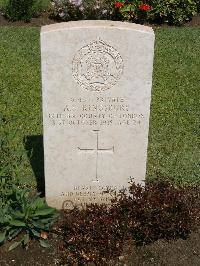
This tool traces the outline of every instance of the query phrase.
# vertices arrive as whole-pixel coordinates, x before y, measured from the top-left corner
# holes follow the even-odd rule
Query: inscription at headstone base
[[[44,142],[46,198],[49,205],[59,209],[63,208],[72,209],[75,205],[84,207],[85,203],[104,203],[109,204],[112,197],[111,193],[105,193],[111,190],[118,191],[129,186],[130,178],[141,184],[145,179],[151,93],[154,45],[154,33],[150,27],[130,23],[107,21],[79,21],[75,22],[60,23],[42,27],[41,35],[43,106]]]

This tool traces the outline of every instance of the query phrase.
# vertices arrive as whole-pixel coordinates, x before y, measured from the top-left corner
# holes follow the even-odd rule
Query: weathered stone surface
[[[140,183],[145,179],[149,121],[154,45],[154,34],[151,28],[135,24],[107,21],[80,21],[56,24],[42,27],[41,36],[43,104],[44,140],[45,168],[46,198],[49,205],[59,208],[73,208],[74,204],[81,205],[92,202],[103,203],[110,203],[110,193],[102,193],[105,191],[127,187],[130,177]]]

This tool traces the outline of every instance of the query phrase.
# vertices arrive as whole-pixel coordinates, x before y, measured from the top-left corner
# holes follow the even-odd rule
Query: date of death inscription
[[[76,98],[72,97],[65,100],[66,104],[64,104],[60,111],[48,113],[49,124],[53,126],[65,126],[69,127],[78,126],[136,126],[141,124],[144,118],[144,114],[134,112],[130,107],[130,105],[127,99],[120,97],[106,97],[82,98]]]

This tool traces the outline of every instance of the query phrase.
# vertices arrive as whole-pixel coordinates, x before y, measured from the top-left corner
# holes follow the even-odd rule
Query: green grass
[[[16,28],[2,27],[0,30],[0,83],[1,90],[0,105],[0,112],[6,115],[9,122],[8,131],[11,132],[17,129],[15,144],[16,144],[15,149],[21,151],[25,151],[25,139],[29,136],[39,135],[42,134],[42,121],[41,98],[40,66],[39,37],[39,29],[35,28]],[[23,156],[22,162],[19,166],[18,173],[20,178],[33,184],[35,183],[34,176],[28,157],[29,156]]]
[[[154,69],[154,74],[150,128],[149,148],[148,157],[148,176],[155,177],[156,174],[169,177],[178,182],[187,182],[191,183],[200,181],[200,77],[199,73],[200,69],[200,28],[173,28],[171,29],[160,29],[156,30],[156,39]]]
[[[149,143],[147,176],[154,177],[157,175],[161,175],[182,183],[191,183],[196,182],[200,183],[200,148],[200,77],[199,73],[200,67],[200,28],[174,28],[170,29],[156,29],[156,38],[153,88],[152,91],[152,100]],[[42,135],[41,83],[40,70],[39,29],[35,28],[11,27],[0,27],[0,85],[1,89],[0,102],[0,112],[7,116],[9,121],[8,128],[8,132],[14,132],[17,128],[17,133],[14,142],[14,151],[24,151],[22,161],[17,168],[17,174],[22,182],[27,182],[34,186],[36,185],[36,178],[39,179],[43,176],[42,169],[41,138],[33,136]],[[34,148],[32,161],[30,162],[29,157],[32,146]],[[35,172],[31,169],[34,168]]]

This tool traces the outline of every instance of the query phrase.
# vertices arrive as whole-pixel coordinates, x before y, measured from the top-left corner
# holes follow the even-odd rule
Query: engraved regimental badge
[[[103,41],[99,39],[99,40],[91,43],[81,48],[75,55],[73,59],[72,66],[72,70],[73,76],[76,82],[83,88],[92,91],[103,91],[109,89],[115,85],[120,78],[122,74],[123,70],[123,61],[121,56],[118,51],[111,46],[107,44]]]

